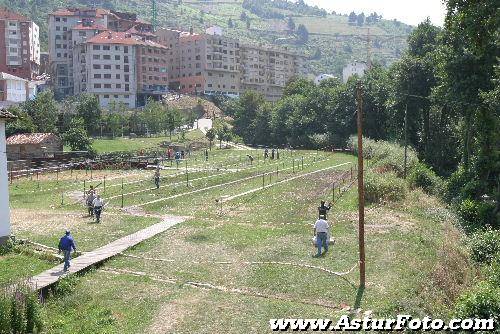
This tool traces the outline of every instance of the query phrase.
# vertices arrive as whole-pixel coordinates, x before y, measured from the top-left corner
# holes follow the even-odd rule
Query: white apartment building
[[[14,102],[16,103],[25,102],[28,97],[27,95],[28,91],[27,80],[19,77],[14,76],[8,73],[0,72],[0,101]]]
[[[366,62],[360,61],[356,61],[347,65],[343,70],[343,82],[346,83],[350,77],[354,75],[358,75],[359,77],[363,76],[366,70],[368,70],[368,66]]]
[[[97,96],[102,107],[108,107],[113,100],[116,104],[121,103],[128,107],[133,108],[137,107],[137,50],[136,45],[143,41],[136,37],[124,32],[117,32],[105,31],[87,40],[87,42],[81,45],[78,52],[74,52],[78,57],[80,70],[79,75],[80,82],[77,93],[89,93]]]

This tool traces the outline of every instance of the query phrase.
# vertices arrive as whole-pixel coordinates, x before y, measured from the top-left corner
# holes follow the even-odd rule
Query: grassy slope
[[[49,333],[65,332],[86,333],[135,333],[139,332],[206,333],[246,332],[250,328],[257,333],[268,332],[268,318],[283,317],[336,318],[342,311],[302,303],[306,301],[326,304],[339,308],[341,304],[373,310],[376,315],[392,315],[398,312],[447,316],[448,291],[441,282],[451,276],[467,277],[468,263],[463,263],[452,273],[441,273],[437,270],[447,258],[459,258],[460,251],[450,247],[444,257],[445,238],[458,238],[450,224],[452,218],[438,201],[416,190],[402,203],[369,208],[366,216],[368,286],[361,300],[357,303],[357,270],[345,276],[346,280],[309,269],[271,265],[247,265],[244,261],[281,261],[316,265],[335,271],[345,271],[357,262],[356,188],[351,189],[336,204],[330,217],[337,243],[325,258],[316,259],[311,257],[314,251],[310,244],[311,228],[318,200],[331,197],[331,174],[322,173],[277,186],[224,204],[224,216],[218,215],[215,199],[227,194],[233,194],[260,186],[261,178],[207,191],[193,195],[146,206],[147,211],[191,215],[190,220],[151,240],[143,243],[128,252],[133,255],[169,259],[172,263],[119,257],[106,263],[102,269],[116,268],[143,272],[177,280],[175,284],[156,282],[147,278],[96,271],[79,278],[74,292],[66,296],[49,299],[45,310],[49,319],[47,329]],[[89,249],[153,222],[140,218],[124,219],[108,216],[100,227],[79,219],[75,228],[83,249]],[[247,291],[282,297],[288,300],[267,299],[224,292],[199,290],[182,284],[187,281],[206,282],[229,288],[241,288]],[[353,157],[337,154],[329,161],[307,166],[315,157],[314,152],[302,152],[293,157],[283,151],[281,161],[289,168],[293,159],[306,158],[305,172],[346,161],[353,161]],[[225,175],[212,181],[193,181],[192,187],[203,187],[274,169],[274,165],[255,162],[254,169]],[[234,167],[244,165],[240,160],[243,152],[227,150],[213,150],[211,158],[214,165],[229,164]],[[127,197],[127,205],[137,203],[188,190],[182,186]],[[39,241],[54,243],[53,222],[48,221],[48,228],[41,228],[29,235]],[[17,194],[31,185],[21,183],[14,191],[14,208],[23,208],[28,197]],[[73,205],[63,210],[55,205],[55,212],[82,210]],[[196,161],[190,161],[189,166],[201,165],[200,157],[196,155]],[[229,261],[233,264],[211,264],[212,261]],[[119,193],[117,189],[110,188],[107,196]],[[148,187],[148,183],[128,189],[132,190]],[[180,177],[161,184],[174,184]],[[46,201],[52,201],[50,195],[45,195]]]
[[[160,25],[170,27],[180,27],[186,30],[193,26],[196,31],[202,31],[205,27],[216,24],[225,28],[227,34],[239,38],[244,42],[274,44],[277,38],[289,37],[286,32],[286,24],[284,20],[264,19],[248,13],[252,20],[251,29],[247,31],[245,22],[238,20],[243,9],[239,0],[232,3],[212,1],[210,5],[203,1],[184,1],[182,5],[176,5],[177,1],[167,0],[158,0],[158,18]],[[306,45],[282,44],[309,56],[313,55],[317,49],[321,50],[322,58],[310,61],[309,66],[310,72],[315,73],[325,72],[341,75],[341,69],[348,61],[366,58],[367,49],[366,38],[368,26],[360,27],[347,25],[347,16],[329,15],[325,18],[303,16],[283,10],[280,11],[286,15],[293,15],[297,25],[301,23],[305,25],[311,33],[310,40]],[[41,26],[41,41],[44,48],[47,44],[47,14],[59,6],[88,6],[93,4],[107,8],[115,8],[119,10],[137,12],[142,18],[151,19],[150,3],[144,0],[104,1],[71,0],[67,1],[53,0],[33,1],[26,4],[4,0],[0,0],[0,6],[8,7],[32,17]],[[373,60],[383,63],[389,63],[395,60],[406,47],[406,36],[412,28],[401,23],[383,20],[375,25],[370,26],[372,43],[372,54]],[[232,18],[236,25],[232,30],[228,28],[228,18]],[[327,35],[314,35],[318,33]]]

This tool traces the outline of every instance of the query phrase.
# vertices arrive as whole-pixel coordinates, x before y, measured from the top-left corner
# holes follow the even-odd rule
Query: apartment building
[[[182,32],[177,30],[161,29],[156,32],[158,36],[158,42],[169,47],[168,58],[170,71],[169,76],[170,88],[186,94],[221,94],[238,97],[240,89],[239,62],[239,40],[216,34],[197,34],[192,32]]]
[[[90,38],[84,43],[80,44],[78,50],[74,52],[79,61],[78,65],[79,71],[78,78],[82,83],[75,85],[78,89],[77,93],[89,93],[97,96],[101,106],[107,107],[113,102],[117,104],[122,103],[127,107],[134,108],[145,104],[147,98],[152,97],[157,99],[168,91],[167,48],[143,37],[130,34],[126,32],[116,32],[107,30]]]
[[[39,28],[37,24],[25,17],[16,13],[11,12],[3,8],[0,8],[0,71],[5,72],[24,79],[31,80],[39,74],[40,59]]]
[[[81,25],[95,25],[100,30],[104,29],[122,32],[132,29],[145,34],[152,31],[152,25],[137,18],[136,14],[118,12],[100,9],[64,8],[57,10],[49,15],[49,62],[56,96],[61,97],[72,95],[75,91],[73,74],[74,74],[73,48],[77,45],[83,43],[85,39],[84,32],[82,32]],[[77,31],[77,35],[72,31],[75,27]]]
[[[305,57],[299,55],[284,49],[280,49],[251,45],[241,45],[241,88],[243,91],[248,90],[254,90],[261,93],[270,101],[276,101],[282,96],[284,88],[289,80],[295,77],[304,75],[305,71]]]

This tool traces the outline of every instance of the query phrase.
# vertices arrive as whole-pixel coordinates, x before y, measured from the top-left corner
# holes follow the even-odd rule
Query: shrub
[[[378,203],[382,201],[396,201],[404,199],[407,194],[407,188],[404,180],[398,178],[396,174],[391,172],[380,174],[372,172],[367,172],[365,178],[365,200],[369,203]]]
[[[469,246],[473,260],[480,263],[491,263],[500,253],[500,231],[496,230],[488,229],[484,231],[479,231],[475,233],[470,237],[469,242]]]
[[[52,291],[54,295],[59,296],[63,296],[71,294],[73,292],[78,280],[76,276],[74,275],[69,275],[71,276],[67,276],[62,279],[61,278],[53,288],[52,286]]]
[[[498,326],[500,311],[500,288],[488,282],[484,281],[479,283],[476,287],[459,297],[459,298],[455,306],[454,317],[463,319],[468,318],[494,319],[497,326]]]
[[[363,138],[363,157],[371,160],[372,166],[384,171],[392,171],[401,177],[404,175],[404,147],[397,144],[385,141],[377,141],[367,138]],[[416,152],[410,147],[408,147],[407,154],[407,171],[408,173],[416,166],[419,161]],[[349,149],[350,148],[357,154],[357,137],[350,137],[348,144]]]
[[[0,333],[14,333],[18,334],[31,333],[40,333],[42,329],[43,323],[40,310],[41,308],[36,293],[26,286],[21,284],[13,292],[0,291]]]
[[[409,184],[412,188],[422,188],[426,193],[431,194],[440,194],[442,187],[442,181],[433,170],[428,167],[424,164],[418,163],[412,170],[408,176],[408,180]]]
[[[0,245],[0,256],[5,255],[13,251],[15,247],[15,244],[12,239],[8,239],[5,243]]]
[[[470,230],[474,230],[483,227],[488,224],[492,221],[492,215],[494,207],[492,204],[486,203],[468,198],[461,201],[458,205],[457,210],[460,217],[465,228]]]
[[[497,253],[491,264],[487,269],[487,274],[489,282],[495,286],[500,286],[500,253]]]

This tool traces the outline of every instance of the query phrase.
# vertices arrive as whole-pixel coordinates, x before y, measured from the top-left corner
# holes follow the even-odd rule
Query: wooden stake
[[[359,255],[360,277],[360,287],[365,287],[365,252],[364,229],[364,195],[363,154],[363,129],[362,125],[363,117],[363,95],[361,83],[358,81],[357,94],[357,121],[358,143],[358,187],[359,231]]]

